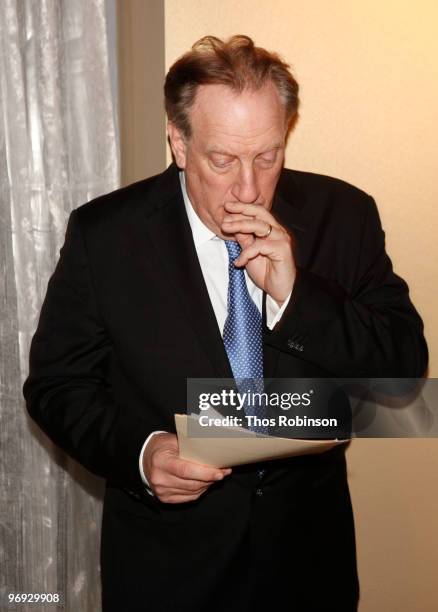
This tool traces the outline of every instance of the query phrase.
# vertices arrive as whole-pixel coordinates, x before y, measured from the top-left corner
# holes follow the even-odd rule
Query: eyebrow
[[[215,154],[232,157],[236,156],[232,153],[222,150],[213,148],[211,149],[207,149],[207,153],[210,154]],[[283,146],[283,144],[274,144],[274,145],[257,154],[258,155],[262,155],[271,151],[281,149]]]

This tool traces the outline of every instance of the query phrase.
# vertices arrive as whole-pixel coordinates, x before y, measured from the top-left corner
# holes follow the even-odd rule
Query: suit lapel
[[[200,266],[184,204],[177,169],[167,178],[172,181],[175,187],[173,195],[149,220],[147,231],[156,251],[162,254],[160,258],[164,273],[174,287],[178,301],[205,352],[206,357],[211,363],[214,372],[213,376],[232,378],[232,374],[221,335]]]

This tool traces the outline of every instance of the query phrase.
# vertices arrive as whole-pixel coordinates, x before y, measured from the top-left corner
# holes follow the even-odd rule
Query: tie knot
[[[225,240],[225,244],[227,249],[229,258],[232,263],[241,253],[241,248],[238,242],[237,241]]]

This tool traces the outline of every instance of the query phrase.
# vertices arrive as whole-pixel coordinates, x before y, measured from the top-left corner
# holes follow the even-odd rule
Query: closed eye
[[[262,154],[257,157],[257,161],[267,165],[271,165],[275,163],[277,159],[278,153],[278,149],[274,149],[270,151]]]
[[[219,168],[225,168],[231,165],[235,160],[236,159],[232,156],[216,155],[212,155],[210,159],[212,160],[213,165]]]

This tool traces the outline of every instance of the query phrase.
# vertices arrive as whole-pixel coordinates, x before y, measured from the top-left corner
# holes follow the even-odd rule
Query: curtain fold
[[[119,160],[115,119],[115,101],[111,94],[105,0],[2,0],[0,15],[0,414],[0,608],[7,605],[9,593],[58,593],[66,610],[99,612],[100,608],[99,543],[102,483],[56,449],[27,417],[21,390],[27,372],[29,347],[49,279],[59,254],[69,213],[77,206],[119,186]],[[35,610],[34,605],[16,604],[18,610]],[[39,610],[54,610],[53,605],[39,606]]]

